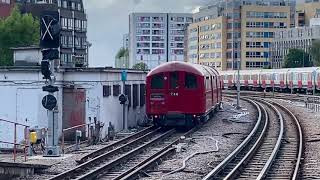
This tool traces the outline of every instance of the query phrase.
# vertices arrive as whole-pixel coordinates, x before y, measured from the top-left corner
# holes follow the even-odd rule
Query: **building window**
[[[111,86],[107,85],[104,85],[103,88],[103,97],[109,97],[111,94]]]
[[[73,41],[73,37],[72,36],[68,36],[68,47],[71,47],[72,48],[74,44]]]
[[[67,8],[67,1],[63,1],[63,8]]]
[[[113,96],[119,96],[121,92],[121,88],[120,90],[121,86],[119,85],[113,85]]]
[[[58,7],[61,7],[61,0],[57,0]]]
[[[68,19],[66,18],[62,18],[61,16],[61,23],[62,29],[68,29]]]
[[[150,22],[150,17],[143,17],[139,16],[141,17],[137,17],[137,21],[140,22]]]
[[[82,31],[86,31],[87,29],[87,21],[82,21]]]
[[[140,84],[140,107],[143,107],[145,104],[145,95],[146,97],[145,92],[145,86],[147,85],[143,84]]]
[[[73,19],[68,19],[68,29],[71,30],[73,29],[74,25]]]
[[[128,99],[129,104],[128,102],[128,108],[131,107],[131,98],[132,100],[131,93],[131,85],[125,85],[125,95],[127,95]]]
[[[137,84],[133,84],[133,108],[135,108],[139,105],[138,102],[138,96],[139,98],[138,93],[138,85]]]
[[[74,11],[75,7],[75,3],[73,2],[71,2],[71,9],[73,9]]]

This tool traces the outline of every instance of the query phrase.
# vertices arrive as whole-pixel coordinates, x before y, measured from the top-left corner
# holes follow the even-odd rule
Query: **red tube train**
[[[207,121],[212,116],[214,112],[219,106],[222,100],[222,82],[218,71],[209,67],[195,64],[174,61],[167,63],[161,65],[149,72],[146,79],[146,112],[149,118],[153,120],[153,123],[157,126],[191,127],[202,121]]]

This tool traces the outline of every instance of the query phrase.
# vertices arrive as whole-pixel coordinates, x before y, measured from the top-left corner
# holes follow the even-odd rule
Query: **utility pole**
[[[238,73],[237,78],[237,109],[240,109],[241,108],[240,103],[240,60],[241,59],[237,60],[237,64],[238,68],[237,73]]]
[[[60,157],[60,148],[58,145],[58,136],[59,138],[58,129],[58,124],[56,115],[57,113],[56,107],[57,105],[57,100],[53,93],[59,91],[58,87],[54,86],[55,81],[54,66],[54,60],[59,59],[59,52],[58,48],[60,47],[60,35],[61,27],[59,23],[59,12],[55,11],[45,11],[41,14],[40,23],[41,37],[40,41],[40,45],[42,52],[43,59],[41,63],[41,72],[46,80],[46,84],[42,90],[49,93],[42,100],[42,104],[44,108],[48,110],[48,139],[44,153],[44,156],[53,157]]]
[[[313,94],[315,97],[316,89],[316,83],[317,73],[316,69],[315,69],[312,74],[313,74],[313,80],[314,78],[313,85]]]

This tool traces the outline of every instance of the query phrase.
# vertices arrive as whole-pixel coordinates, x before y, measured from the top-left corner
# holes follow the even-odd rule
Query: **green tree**
[[[284,60],[284,68],[290,68],[307,67],[311,67],[313,65],[311,60],[309,60],[310,55],[302,50],[298,49],[290,49],[288,54],[287,55]]]
[[[22,15],[17,7],[15,7],[12,12],[10,16],[4,19],[0,19],[0,66],[6,66],[13,65],[13,51],[9,48],[17,47],[35,45],[39,43],[40,32],[39,27],[39,20],[35,19],[31,14],[24,14]]]
[[[124,47],[120,48],[121,49],[117,52],[116,57],[118,59],[122,57],[128,57],[129,55],[129,50],[126,48],[122,48]]]
[[[133,66],[133,69],[140,70],[147,70],[148,68],[146,64],[142,62],[138,63]]]
[[[318,66],[320,66],[320,40],[315,40],[312,45],[311,50],[310,52],[313,59],[314,64]]]

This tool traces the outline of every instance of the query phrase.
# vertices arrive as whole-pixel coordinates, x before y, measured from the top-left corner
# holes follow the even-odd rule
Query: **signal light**
[[[51,73],[50,69],[50,65],[49,61],[41,61],[41,72],[44,77],[44,79],[51,79],[51,77],[50,77],[52,73]]]
[[[42,49],[43,60],[52,60],[59,59],[59,50],[57,49],[44,49],[43,51]]]
[[[60,16],[58,11],[43,11],[40,18],[40,28],[41,32],[40,47],[43,48],[59,48],[60,44],[60,37],[61,27],[59,21],[59,16]]]

